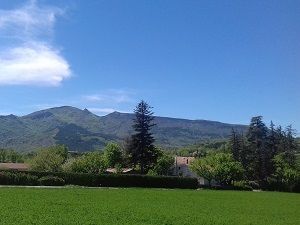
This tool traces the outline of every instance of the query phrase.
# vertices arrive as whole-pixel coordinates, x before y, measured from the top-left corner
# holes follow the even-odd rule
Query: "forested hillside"
[[[66,145],[71,151],[92,151],[97,150],[107,145],[107,143],[114,141],[122,144],[125,140],[133,132],[132,125],[133,114],[116,112],[100,117],[92,113],[86,109],[82,110],[68,106],[63,106],[44,110],[32,113],[22,117],[18,117],[13,115],[5,116],[0,116],[0,148],[11,148],[22,152],[31,151],[43,146],[49,146],[57,144],[62,145]],[[245,131],[248,127],[244,125],[235,125],[212,121],[179,119],[163,117],[155,117],[156,126],[152,130],[158,146],[168,149],[173,149],[183,147],[197,143],[225,138],[228,138],[233,128],[240,131]]]

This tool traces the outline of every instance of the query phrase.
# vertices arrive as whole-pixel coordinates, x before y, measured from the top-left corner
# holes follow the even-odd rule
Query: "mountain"
[[[116,142],[123,143],[125,139],[133,133],[132,124],[132,120],[135,114],[114,112],[105,116],[100,117],[92,113],[86,109],[82,110],[68,106],[53,108],[35,112],[25,116],[19,117],[14,115],[0,116],[0,148],[11,148],[23,152],[31,151],[44,146],[49,146],[59,144],[68,146],[71,151],[92,151],[99,150],[109,142]],[[171,149],[187,146],[196,143],[224,138],[229,136],[233,127],[240,131],[245,131],[248,127],[244,125],[237,125],[205,120],[195,120],[179,119],[163,117],[155,117],[155,122],[157,126],[153,127],[152,132],[156,140],[156,144],[164,148]]]

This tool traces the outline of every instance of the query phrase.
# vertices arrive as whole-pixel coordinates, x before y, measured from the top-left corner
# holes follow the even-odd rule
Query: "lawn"
[[[157,224],[161,225],[166,224],[239,224],[285,224],[300,224],[300,194],[269,192],[216,191],[202,190],[173,190],[151,189],[111,189],[103,188],[99,189],[79,188],[59,188],[61,189],[45,188],[0,187],[0,198],[2,203],[0,206],[0,224],[19,224],[36,224],[40,225],[53,224],[123,224]]]

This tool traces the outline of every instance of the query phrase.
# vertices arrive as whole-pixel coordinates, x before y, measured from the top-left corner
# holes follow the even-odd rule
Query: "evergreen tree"
[[[127,145],[127,151],[128,157],[130,161],[133,165],[139,165],[141,173],[147,173],[150,167],[156,163],[158,155],[154,145],[155,140],[152,135],[150,131],[152,127],[156,125],[152,121],[154,120],[153,113],[151,110],[152,107],[148,105],[145,101],[141,101],[136,107],[134,111],[135,115],[133,127],[136,133],[132,135]]]
[[[231,136],[229,140],[229,147],[230,151],[233,156],[233,157],[236,161],[240,161],[241,145],[241,141],[239,135],[234,129],[233,127],[232,129]]]
[[[287,156],[287,161],[290,167],[293,168],[296,166],[296,158],[295,154],[297,149],[296,139],[295,141],[294,134],[296,133],[294,129],[293,130],[292,125],[290,125],[286,127],[285,134],[285,151],[288,157]]]
[[[246,136],[248,141],[248,157],[247,157],[250,163],[250,168],[248,168],[248,172],[252,172],[253,176],[252,178],[255,179],[265,179],[267,175],[267,154],[266,139],[268,130],[266,126],[263,122],[262,120],[262,116],[252,117]],[[253,171],[249,171],[249,169],[251,170]]]

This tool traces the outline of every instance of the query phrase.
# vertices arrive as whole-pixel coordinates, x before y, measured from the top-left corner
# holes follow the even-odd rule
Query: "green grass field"
[[[0,194],[1,203],[0,208],[0,224],[10,225],[17,224],[36,224],[40,225],[53,224],[123,224],[157,224],[161,225],[166,224],[185,224],[189,225],[194,224],[273,224],[291,224],[295,225],[300,224],[300,194],[268,192],[217,191],[201,190],[172,190],[150,189],[110,189],[64,188],[58,189],[46,188],[0,187]]]

